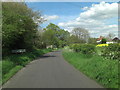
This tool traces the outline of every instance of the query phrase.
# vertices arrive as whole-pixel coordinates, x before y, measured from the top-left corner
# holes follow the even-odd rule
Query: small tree
[[[104,37],[101,42],[103,44],[105,44],[107,41]]]

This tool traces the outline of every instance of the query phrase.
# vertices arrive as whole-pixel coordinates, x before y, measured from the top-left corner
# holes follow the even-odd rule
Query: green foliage
[[[71,44],[70,47],[70,49],[72,49],[76,52],[80,52],[81,51],[80,44]]]
[[[104,37],[101,41],[102,44],[105,44],[107,41]]]
[[[98,38],[94,38],[90,37],[88,40],[88,43],[91,44],[97,45],[96,41],[97,39]]]
[[[2,77],[2,84],[3,84],[8,80],[17,72],[23,67],[21,66],[16,66],[13,68],[8,72],[6,72],[8,73],[3,76]]]
[[[68,38],[70,34],[69,33],[69,32],[62,29],[56,25],[51,23],[45,28],[44,29],[43,38],[45,43],[47,44],[45,45],[52,45],[58,48],[65,47],[63,46],[67,45]]]
[[[22,54],[11,55],[7,57],[5,57],[5,60],[8,60],[13,62],[14,63],[16,64],[14,65],[19,65],[24,66],[31,61],[37,57],[38,57],[44,54],[45,53],[52,51],[53,50],[47,49],[42,49],[44,50],[38,49],[33,51],[28,53],[29,52]]]
[[[80,39],[76,36],[75,35],[71,35],[68,40],[69,44],[78,43],[85,43],[85,41]]]
[[[104,60],[101,56],[97,55],[95,55],[91,57],[89,57],[83,54],[72,52],[67,51],[63,51],[63,55],[66,60],[76,68],[82,72],[83,73],[90,77],[90,78],[95,80],[102,85],[107,88],[118,88],[118,77],[119,79],[118,74],[118,61],[112,60]]]
[[[103,48],[105,49],[102,50],[102,54],[101,54],[104,58],[109,59],[116,60],[120,60],[120,44],[116,43],[114,44],[109,44],[109,46]]]
[[[95,47],[95,45],[89,44],[73,44],[69,46],[71,47],[70,48],[74,50],[75,52],[79,52],[83,54],[94,54],[96,52]]]
[[[19,49],[24,48],[28,50],[32,50],[32,49],[34,46],[35,37],[37,32],[38,24],[34,22],[42,22],[41,18],[40,13],[33,11],[31,10],[33,9],[28,8],[26,4],[21,2],[3,2],[2,5],[2,11],[3,11],[2,13],[3,17],[2,32],[2,36],[3,44],[2,42],[3,51],[6,51],[3,49],[8,49],[8,51],[11,51],[13,49]],[[6,53],[7,52],[3,52],[4,56]],[[39,18],[40,21],[36,20]]]
[[[9,70],[11,70],[14,66],[15,68],[15,65],[12,61],[8,60],[4,60],[6,61],[2,61],[2,73],[3,77],[7,72],[8,74]]]

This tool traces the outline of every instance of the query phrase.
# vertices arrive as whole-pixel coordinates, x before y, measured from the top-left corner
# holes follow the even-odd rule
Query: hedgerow
[[[102,51],[101,55],[106,59],[116,60],[120,60],[120,44],[116,43],[112,44],[109,44],[109,46],[105,47]]]
[[[95,45],[89,44],[72,44],[71,46],[70,44],[70,49],[72,49],[76,52],[79,52],[83,54],[94,54],[96,52],[95,47]]]

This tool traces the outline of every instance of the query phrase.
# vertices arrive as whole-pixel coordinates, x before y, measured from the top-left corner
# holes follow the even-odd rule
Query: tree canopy
[[[67,44],[67,40],[69,36],[70,35],[68,31],[66,31],[63,29],[62,29],[56,25],[52,23],[51,23],[45,28],[44,29],[44,38],[47,45],[54,45],[56,47],[62,47]]]
[[[42,21],[41,16],[39,12],[34,12],[32,9],[28,8],[26,4],[21,2],[3,2],[2,7],[3,22],[2,29],[2,39],[3,41],[2,45],[3,49],[10,49],[8,50],[14,49],[25,48],[29,50],[32,48],[33,48],[34,44],[34,39],[38,28],[38,23],[39,23],[43,22]],[[35,22],[39,22],[37,23]]]

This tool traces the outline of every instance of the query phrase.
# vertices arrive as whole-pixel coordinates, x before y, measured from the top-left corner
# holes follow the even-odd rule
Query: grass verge
[[[63,53],[62,53],[65,59],[66,60],[71,64],[77,69],[85,74],[92,79],[96,80],[99,83],[103,86],[107,88],[118,88],[118,78],[119,80],[118,75],[118,61],[116,60],[104,60],[101,56],[97,55],[92,56],[80,54],[81,53],[76,53],[71,51],[65,50],[64,49]]]
[[[7,81],[14,75],[22,68],[24,67],[22,66],[17,66],[13,68],[8,72],[8,73],[3,76],[2,83],[3,84]]]

